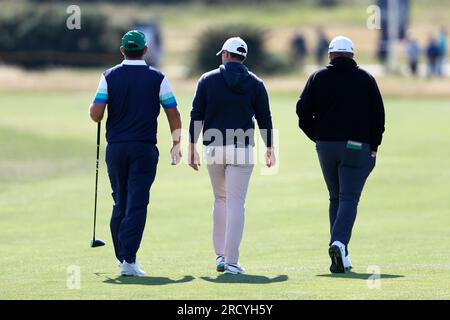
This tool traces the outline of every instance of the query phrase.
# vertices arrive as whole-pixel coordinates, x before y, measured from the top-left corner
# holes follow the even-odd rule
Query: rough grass
[[[153,187],[148,222],[139,256],[142,266],[150,276],[143,279],[118,279],[108,227],[111,204],[110,192],[104,162],[101,163],[98,236],[107,242],[107,247],[90,249],[95,159],[95,125],[87,119],[86,107],[91,98],[91,93],[0,93],[0,226],[0,249],[2,256],[0,267],[0,298],[5,299],[100,299],[370,299],[450,299],[450,257],[446,254],[450,237],[449,163],[450,157],[449,100],[387,99],[387,133],[379,155],[377,167],[366,187],[350,249],[356,272],[345,276],[329,276],[328,269],[327,244],[328,240],[327,197],[313,146],[297,129],[294,108],[297,92],[272,92],[271,99],[275,126],[280,129],[279,173],[271,176],[260,175],[258,166],[253,176],[247,202],[246,228],[241,250],[241,261],[248,271],[248,275],[241,277],[222,277],[214,273],[214,259],[211,242],[211,193],[205,168],[196,174],[185,165],[174,168],[169,165],[167,124],[161,115],[159,134],[161,156],[157,180]],[[81,290],[67,290],[67,267],[72,265],[81,267]],[[369,289],[367,279],[372,273],[370,266],[379,266],[381,273],[381,289]],[[183,117],[187,121],[191,94],[184,93],[179,96]]]
[[[74,69],[52,69],[44,71],[27,71],[10,67],[0,67],[0,92],[17,92],[18,95],[23,92],[34,92],[38,95],[45,95],[50,91],[73,92],[74,96],[79,96],[78,92],[90,92],[94,94],[98,84],[100,74],[104,70],[98,69],[90,69],[86,70]],[[384,95],[391,97],[430,99],[450,98],[450,78],[430,79],[423,77],[416,78],[404,76],[388,75],[376,78]],[[304,86],[306,82],[308,75],[293,71],[293,73],[287,76],[263,76],[264,80],[270,90],[274,91],[290,93],[295,91],[299,93]],[[190,92],[196,87],[197,77],[186,78],[181,77],[169,67],[162,69],[168,75],[171,85],[177,89],[177,91]],[[50,98],[48,103],[55,103]],[[24,99],[28,99],[25,95]]]

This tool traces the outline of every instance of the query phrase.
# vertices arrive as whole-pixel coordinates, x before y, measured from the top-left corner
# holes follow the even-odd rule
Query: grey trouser
[[[217,146],[215,147],[206,147],[205,151],[208,170],[214,194],[213,217],[213,243],[216,254],[225,256],[226,263],[236,264],[239,259],[239,248],[243,235],[245,207],[244,207],[247,190],[254,165],[253,162],[253,151],[251,147],[243,148],[236,148],[233,146]]]
[[[370,146],[363,143],[360,150],[349,148],[347,141],[332,142],[324,141],[317,141],[316,146],[323,174],[329,193],[330,200],[329,213],[331,237],[330,244],[335,241],[339,241],[347,246],[350,240],[353,226],[357,215],[357,208],[364,185],[369,175],[375,166],[376,159],[371,154]]]

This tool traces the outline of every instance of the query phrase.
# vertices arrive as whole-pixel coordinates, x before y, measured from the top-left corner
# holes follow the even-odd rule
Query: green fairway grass
[[[106,247],[91,249],[89,245],[92,229],[96,125],[90,121],[87,111],[93,92],[58,93],[4,92],[0,94],[0,253],[0,299],[418,299],[450,299],[450,126],[450,100],[408,100],[390,99],[386,100],[387,132],[377,160],[377,166],[364,191],[350,248],[355,273],[329,275],[327,194],[313,145],[298,129],[295,108],[298,93],[270,93],[274,124],[280,131],[279,170],[276,175],[260,175],[261,165],[255,167],[246,204],[246,223],[241,250],[241,263],[247,270],[247,276],[225,276],[216,274],[211,238],[212,198],[208,177],[204,165],[197,174],[186,165],[171,167],[169,161],[169,130],[163,113],[160,117],[159,142],[160,157],[157,178],[152,188],[147,224],[138,258],[148,278],[120,278],[108,229],[112,203],[104,158],[105,141],[102,137],[97,235],[107,243]],[[81,269],[81,289],[67,289],[68,269],[72,265]],[[178,95],[185,127],[189,116],[192,93],[184,92]],[[375,281],[367,280],[377,267],[381,273],[380,287],[372,288]]]

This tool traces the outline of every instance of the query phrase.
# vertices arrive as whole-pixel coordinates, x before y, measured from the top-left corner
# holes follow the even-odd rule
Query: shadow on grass
[[[134,277],[120,276],[116,278],[109,278],[102,282],[109,284],[132,285],[143,285],[152,286],[165,285],[190,282],[195,279],[193,276],[185,276],[181,279],[175,280],[165,277]]]
[[[202,277],[200,278],[206,281],[216,283],[231,283],[254,284],[267,284],[287,281],[289,276],[285,275],[281,275],[271,278],[265,276],[251,275],[239,274],[241,275],[222,274],[215,278],[207,277]]]
[[[350,279],[357,279],[364,280],[373,279],[374,276],[378,277],[379,275],[379,279],[389,279],[402,278],[405,276],[401,275],[381,274],[377,275],[377,274],[366,273],[346,272],[347,273],[343,273],[327,274],[317,275],[317,277],[339,278]]]

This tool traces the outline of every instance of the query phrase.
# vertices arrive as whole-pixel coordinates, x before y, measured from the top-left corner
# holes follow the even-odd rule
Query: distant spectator
[[[439,49],[438,70],[437,71],[439,76],[443,76],[444,74],[447,55],[447,47],[448,43],[447,38],[447,31],[445,27],[443,27],[439,33],[438,36],[437,40],[437,44]]]
[[[380,40],[379,43],[379,45],[377,51],[377,57],[380,63],[381,63],[384,65],[386,64],[388,55],[388,41],[384,40]]]
[[[298,67],[302,68],[304,64],[304,61],[307,55],[307,48],[305,39],[303,34],[297,31],[294,36],[291,43],[291,48],[294,62]]]
[[[412,75],[416,76],[418,71],[418,64],[421,52],[420,46],[416,40],[410,37],[407,41],[406,46],[406,50],[409,68]]]
[[[326,56],[327,57],[328,53],[329,41],[325,33],[321,27],[320,26],[317,30],[317,39],[316,56],[316,60],[319,65],[324,65],[325,61]]]
[[[435,38],[431,37],[427,48],[428,68],[428,76],[430,77],[439,75],[439,70],[438,66],[440,55],[440,50],[437,42]]]
[[[150,49],[151,54],[146,54],[145,59],[146,63],[151,66],[156,68],[160,68],[164,56],[162,44],[162,36],[160,28],[159,23],[155,21],[151,21],[148,23],[140,23],[135,25],[133,28],[142,32],[143,32],[147,40],[147,43]]]

